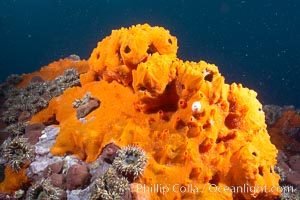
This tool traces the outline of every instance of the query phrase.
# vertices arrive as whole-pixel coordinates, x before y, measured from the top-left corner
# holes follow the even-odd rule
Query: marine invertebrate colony
[[[7,160],[8,165],[10,165],[13,171],[18,171],[22,168],[25,163],[30,161],[34,155],[33,147],[27,142],[27,138],[21,137],[15,137],[14,139],[8,142],[4,146],[2,151],[3,157],[3,158]]]
[[[114,168],[109,168],[102,178],[101,176],[95,180],[93,184],[93,189],[90,198],[92,200],[102,199],[109,200],[121,200],[124,195],[126,195],[125,192],[130,190],[130,188],[129,183],[127,179],[123,177],[118,177],[118,175]]]
[[[40,199],[59,200],[66,199],[65,195],[63,194],[65,193],[62,189],[55,187],[51,184],[49,179],[43,179],[39,181],[38,181],[33,185],[29,188],[28,192],[27,197],[26,199],[31,200]]]
[[[114,159],[113,164],[114,168],[129,179],[129,180],[133,180],[140,176],[142,173],[147,162],[146,153],[140,148],[133,146],[129,146],[121,149],[117,152],[118,156]]]
[[[162,27],[152,27],[147,24],[112,31],[111,35],[100,41],[89,59],[90,70],[80,75],[80,85],[67,89],[59,96],[52,98],[47,108],[35,114],[30,122],[46,123],[51,116],[55,116],[60,132],[51,150],[52,154],[60,156],[71,153],[88,162],[96,160],[104,147],[112,142],[121,147],[129,145],[134,145],[145,150],[148,160],[142,177],[136,178],[142,171],[133,171],[129,168],[125,169],[125,174],[132,173],[136,192],[147,193],[149,199],[272,199],[280,195],[280,190],[270,189],[278,187],[279,176],[273,171],[276,160],[277,150],[271,142],[266,130],[265,117],[260,103],[256,98],[257,94],[252,90],[245,88],[240,84],[227,84],[216,66],[202,61],[196,62],[184,61],[177,58],[177,39]],[[76,110],[73,106],[74,99],[80,99],[87,93],[100,101],[101,105],[85,116],[84,120],[76,118]],[[129,163],[139,157],[144,158],[144,153],[129,150],[119,154],[126,156],[125,161]],[[244,191],[233,189],[246,186],[254,188],[265,185],[265,190]],[[150,190],[156,184],[160,184],[169,190]],[[124,169],[118,165],[118,157],[113,163],[119,172]],[[218,192],[214,192],[216,188],[220,188]],[[144,160],[139,161],[143,166]],[[100,181],[99,185],[104,184]]]

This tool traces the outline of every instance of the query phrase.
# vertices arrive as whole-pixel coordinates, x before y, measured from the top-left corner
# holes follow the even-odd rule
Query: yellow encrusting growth
[[[30,122],[46,122],[51,116],[55,115],[60,127],[60,132],[55,143],[51,149],[51,153],[55,155],[74,154],[88,162],[94,161],[99,155],[103,147],[112,142],[120,146],[137,145],[146,151],[148,158],[148,162],[143,176],[135,181],[149,189],[155,184],[161,184],[170,188],[168,193],[139,191],[151,199],[272,199],[280,194],[280,191],[268,190],[272,187],[278,187],[279,176],[274,172],[277,152],[268,135],[260,102],[256,98],[256,92],[243,87],[240,83],[228,85],[216,66],[203,61],[197,62],[183,61],[176,57],[177,45],[176,38],[166,30],[160,27],[154,27],[144,24],[112,31],[111,35],[103,39],[93,51],[89,60],[90,72],[81,75],[82,86],[68,89],[60,96],[52,99],[47,109],[37,113]],[[81,99],[87,92],[101,101],[100,107],[90,113],[83,122],[76,118],[76,110],[72,106],[73,99]],[[222,190],[226,187],[239,187],[245,186],[252,187],[265,186],[267,191],[259,190],[254,192]],[[213,192],[216,186],[220,188],[221,192]],[[192,108],[195,102],[199,109]],[[137,192],[138,188],[132,189]]]
[[[110,82],[110,81],[115,80],[126,85],[130,84],[132,80],[132,76],[131,71],[136,68],[138,64],[147,60],[150,55],[156,52],[163,54],[176,56],[177,48],[177,41],[176,37],[170,35],[169,32],[161,27],[152,27],[147,24],[134,26],[129,29],[123,28],[119,30],[113,30],[111,35],[103,39],[93,51],[89,60],[92,72],[94,71],[101,75],[102,78]]]
[[[5,174],[5,179],[0,184],[0,193],[12,193],[16,191],[25,186],[27,186],[30,184],[30,180],[27,178],[26,173],[26,167],[28,167],[28,163],[26,163],[19,171],[15,171],[9,166],[6,167],[4,172]]]

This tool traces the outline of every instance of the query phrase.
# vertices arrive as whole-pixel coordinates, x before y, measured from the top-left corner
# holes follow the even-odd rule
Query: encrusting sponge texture
[[[227,84],[215,65],[201,61],[197,62],[183,61],[176,57],[177,49],[177,39],[162,27],[152,27],[147,24],[112,31],[111,35],[103,39],[93,51],[89,59],[90,71],[81,75],[81,86],[73,87],[66,90],[61,96],[53,98],[47,108],[38,113],[32,118],[31,123],[40,122],[44,123],[50,118],[55,116],[61,131],[51,149],[52,154],[57,155],[74,154],[88,162],[95,161],[101,152],[103,147],[112,142],[119,146],[135,145],[145,150],[148,160],[144,173],[132,186],[133,190],[146,198],[155,199],[272,199],[280,195],[278,188],[279,176],[273,171],[276,160],[277,150],[271,142],[266,129],[265,118],[261,103],[256,98],[257,94],[252,90],[245,88],[240,84]],[[81,99],[88,92],[102,104],[83,119],[76,119],[76,110],[72,106],[72,102],[76,99]],[[156,184],[169,190],[149,191]],[[249,190],[234,190],[239,187],[243,187]],[[256,191],[248,189],[256,187]],[[258,188],[264,186],[265,190]]]

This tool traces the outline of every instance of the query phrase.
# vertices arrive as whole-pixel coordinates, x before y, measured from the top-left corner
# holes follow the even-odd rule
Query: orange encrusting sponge
[[[12,170],[12,168],[8,166],[6,167],[4,172],[5,174],[5,179],[0,184],[0,192],[11,193],[12,193],[27,185],[27,187],[30,183],[30,180],[27,178],[26,173],[26,167],[28,167],[28,163],[24,165],[21,170],[17,172]]]
[[[271,142],[266,129],[265,118],[260,102],[256,99],[257,93],[234,83],[230,85],[226,84],[217,67],[204,61],[196,62],[183,61],[176,57],[177,48],[177,39],[166,30],[160,27],[154,27],[144,24],[112,31],[111,35],[102,40],[93,51],[89,60],[90,71],[81,75],[81,87],[75,87],[68,89],[60,96],[52,99],[48,107],[35,115],[30,123],[45,122],[54,115],[59,123],[60,131],[55,143],[51,149],[51,153],[55,155],[74,154],[88,162],[96,160],[105,145],[113,142],[120,146],[132,144],[139,146],[147,152],[148,162],[143,176],[138,179],[132,187],[135,193],[144,194],[150,199],[272,199],[280,195],[280,190],[274,190],[278,186],[279,176],[273,171],[276,160],[277,150]],[[94,97],[100,100],[100,107],[93,111],[82,120],[76,119],[76,109],[71,106],[75,99],[81,99],[88,92]],[[169,188],[168,192],[153,188]],[[254,187],[258,188],[264,186],[265,190],[253,190]],[[244,187],[244,189],[234,190],[239,187]]]
[[[170,35],[169,32],[161,27],[152,27],[147,24],[133,26],[129,29],[123,28],[119,30],[113,30],[111,35],[103,39],[93,51],[89,60],[92,71],[99,73],[105,80],[109,81],[115,80],[128,86],[132,80],[132,76],[131,71],[136,68],[139,63],[146,61],[149,56],[155,52],[157,52],[161,54],[172,55],[176,58],[177,46],[177,41],[176,37]]]

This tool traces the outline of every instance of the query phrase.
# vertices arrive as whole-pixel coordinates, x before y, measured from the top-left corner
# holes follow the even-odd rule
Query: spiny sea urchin
[[[112,165],[117,171],[126,177],[130,181],[132,181],[142,174],[147,162],[147,159],[145,151],[137,146],[129,145],[118,150],[117,155],[114,160]]]
[[[14,171],[19,171],[26,162],[31,160],[32,159],[34,155],[34,151],[32,146],[28,143],[28,139],[23,137],[16,137],[9,142],[5,143],[5,146],[3,146],[3,157],[8,163]]]

